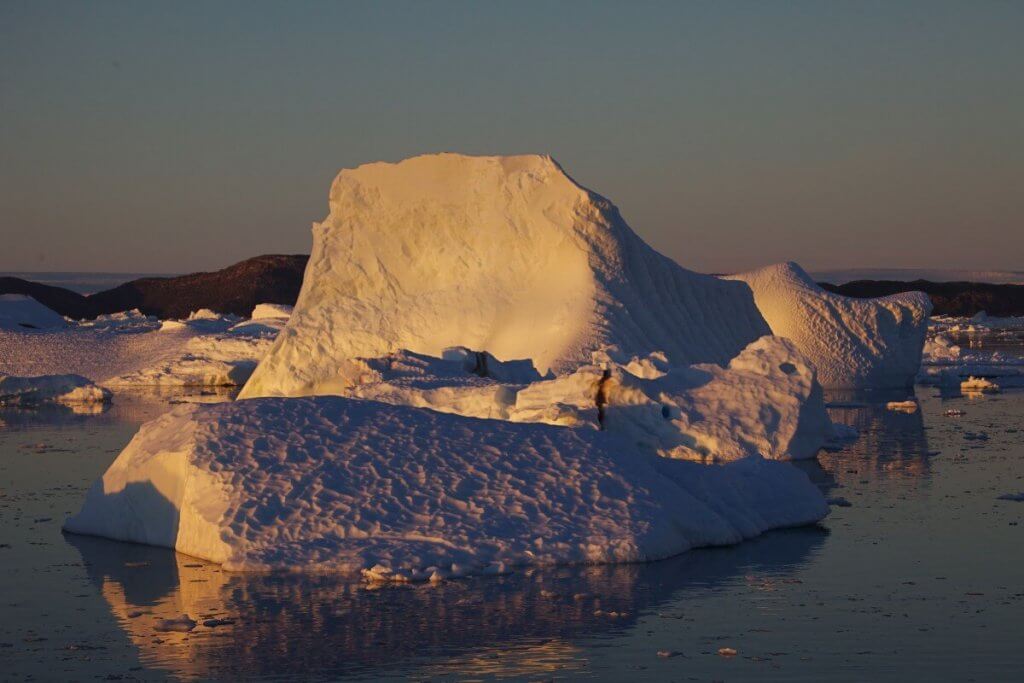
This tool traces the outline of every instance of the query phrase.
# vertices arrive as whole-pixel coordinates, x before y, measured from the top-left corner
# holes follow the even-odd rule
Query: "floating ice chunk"
[[[153,316],[147,316],[137,309],[100,315],[94,319],[78,321],[77,328],[83,330],[91,330],[109,332],[143,332],[161,328],[160,322]]]
[[[802,471],[787,464],[749,458],[718,467],[646,455],[615,433],[477,419],[369,401],[326,396],[296,399],[256,399],[216,405],[181,406],[145,425],[90,491],[80,513],[65,521],[65,530],[167,547],[238,570],[309,569],[361,576],[363,569],[384,580],[429,580],[522,565],[625,562],[663,558],[694,547],[735,543],[771,528],[812,523],[828,514],[824,498]]]
[[[175,332],[189,329],[185,321],[169,319],[161,322],[160,331],[171,332]]]
[[[208,308],[202,308],[191,313],[188,318],[189,321],[204,320],[219,320],[224,316]]]
[[[18,405],[22,406],[46,403],[59,403],[69,405],[90,404],[110,402],[111,394],[107,389],[98,386],[86,378],[78,375],[51,375],[20,377],[0,374],[0,405]]]
[[[751,289],[759,310],[774,334],[791,339],[816,367],[819,380],[824,387],[853,389],[910,387],[920,367],[931,302],[925,293],[911,292],[875,299],[856,299],[833,294],[822,289],[797,264],[789,262],[726,278],[747,283]]]
[[[253,320],[279,319],[283,319],[287,320],[291,315],[293,310],[292,306],[282,304],[262,303],[256,305],[250,317]]]
[[[61,328],[67,326],[67,321],[59,314],[40,303],[30,296],[13,294],[2,294],[0,298],[0,330],[24,330]]]
[[[965,393],[998,393],[1000,389],[999,385],[985,378],[971,376],[966,380],[962,381],[960,385],[961,390]]]
[[[687,271],[649,247],[629,228],[611,202],[577,185],[551,158],[542,156],[484,157],[443,154],[412,158],[396,164],[375,163],[339,173],[330,191],[330,215],[314,227],[314,245],[299,297],[287,327],[243,391],[242,397],[321,394],[346,359],[379,357],[402,348],[436,357],[452,345],[485,350],[499,358],[531,358],[539,371],[570,372],[592,362],[591,353],[615,345],[626,357],[662,350],[673,365],[703,362],[726,363],[746,345],[769,331],[745,285]]]
[[[178,617],[169,619],[161,619],[156,622],[154,626],[155,630],[161,632],[191,632],[196,626],[197,622],[186,614],[184,614]]]
[[[998,500],[1002,500],[1020,502],[1024,502],[1024,492],[1019,492],[1015,493],[1008,493],[998,496]]]
[[[918,405],[916,401],[912,400],[906,400],[904,401],[891,401],[886,403],[886,408],[891,411],[910,413],[915,413],[918,409]]]
[[[949,338],[943,334],[938,334],[927,339],[924,346],[922,361],[926,363],[949,362],[954,362],[960,358],[962,350],[960,346],[953,344]]]

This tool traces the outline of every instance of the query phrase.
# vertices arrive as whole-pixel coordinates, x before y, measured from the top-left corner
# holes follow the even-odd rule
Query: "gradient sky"
[[[582,184],[613,200],[637,233],[685,266],[704,271],[731,271],[792,258],[810,269],[870,266],[1024,269],[1024,2],[506,2],[343,3],[339,2],[0,2],[0,270],[76,270],[178,272],[216,268],[261,252],[309,252],[311,222],[324,218],[329,185],[339,168],[433,151],[498,154],[549,152]]]

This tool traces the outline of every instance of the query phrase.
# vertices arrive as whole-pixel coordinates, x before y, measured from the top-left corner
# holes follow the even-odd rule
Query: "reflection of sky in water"
[[[1023,504],[996,500],[1001,493],[1024,491],[1024,391],[972,399],[940,399],[935,388],[917,388],[921,410],[910,415],[884,409],[888,395],[830,396],[832,418],[859,428],[860,439],[801,467],[833,497],[846,498],[853,506],[835,509],[823,527],[776,532],[736,547],[696,551],[659,563],[602,567],[555,568],[432,585],[371,590],[324,576],[231,574],[170,551],[83,537],[60,537],[59,522],[79,506],[85,489],[131,437],[139,421],[161,413],[174,396],[118,401],[100,416],[84,416],[57,411],[2,416],[7,426],[0,429],[0,559],[7,573],[0,585],[0,653],[5,676],[56,679],[106,676],[244,679],[293,675],[306,678],[556,678],[793,680],[1013,679],[1024,662],[1019,644],[1024,596]],[[157,621],[185,614],[201,622],[193,633],[157,631]],[[967,411],[960,419],[941,415],[950,406]],[[717,656],[720,646],[739,650],[734,659]],[[232,619],[230,625],[202,626],[206,619]],[[659,658],[659,650],[681,654]]]

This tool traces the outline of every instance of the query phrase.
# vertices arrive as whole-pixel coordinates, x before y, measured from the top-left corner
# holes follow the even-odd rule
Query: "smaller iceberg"
[[[2,294],[0,298],[0,330],[25,330],[63,328],[67,325],[66,320],[61,315],[40,303],[30,296],[14,294]]]
[[[826,388],[843,389],[905,388],[911,387],[919,369],[932,305],[927,295],[920,292],[910,292],[874,299],[854,299],[825,291],[795,262],[768,266],[751,272],[730,276],[725,279],[745,282],[751,289],[757,307],[774,334],[791,339],[815,366],[820,383]]]
[[[32,406],[49,403],[58,403],[66,405],[75,405],[105,403],[110,401],[111,393],[108,389],[98,386],[86,378],[78,375],[13,376],[0,374],[0,406]]]

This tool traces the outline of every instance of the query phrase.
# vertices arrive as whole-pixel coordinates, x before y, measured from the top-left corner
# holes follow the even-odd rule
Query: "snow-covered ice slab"
[[[247,382],[258,362],[272,345],[273,336],[264,336],[262,331],[241,329],[237,333],[217,334],[205,334],[191,337],[178,346],[175,353],[158,362],[148,364],[138,370],[104,380],[103,385],[111,387],[141,386],[158,387],[207,387],[240,386]],[[163,336],[173,336],[165,332]]]
[[[0,330],[52,329],[66,327],[66,321],[61,315],[27,295],[5,294],[0,296]]]
[[[0,405],[30,406],[48,403],[58,403],[66,405],[92,404],[109,402],[111,395],[110,391],[95,384],[86,378],[78,375],[13,376],[0,374]]]
[[[135,310],[101,316],[94,320],[72,321],[56,329],[0,329],[0,374],[21,375],[81,375],[103,386],[120,390],[128,387],[241,386],[246,382],[284,324],[282,318],[268,318],[258,321],[242,321],[234,316],[221,316],[209,311],[201,311],[185,321],[159,320]]]
[[[716,467],[642,454],[626,439],[610,432],[478,419],[339,396],[293,399],[257,399],[217,405],[183,406],[145,425],[89,492],[81,512],[65,521],[65,530],[167,547],[238,570],[287,570],[330,571],[379,579],[417,580],[496,571],[519,565],[626,562],[662,558],[700,546],[732,544],[773,528],[813,523],[828,514],[824,498],[803,472],[789,465],[753,457]]]
[[[452,345],[483,349],[501,359],[531,358],[541,373],[571,371],[590,362],[592,353],[610,345],[639,356],[662,350],[674,366],[700,362],[728,363],[742,348],[769,331],[745,285],[687,271],[649,247],[627,225],[612,202],[577,185],[554,160],[545,156],[481,157],[443,154],[411,158],[396,164],[376,163],[340,172],[331,187],[329,216],[313,228],[314,244],[300,294],[289,323],[242,392],[242,397],[324,394],[345,359],[378,357],[403,349],[436,357]]]
[[[725,278],[749,284],[758,308],[774,334],[791,339],[816,367],[819,381],[824,387],[840,389],[901,388],[911,386],[919,368],[932,304],[925,293],[910,292],[874,299],[857,299],[834,294],[821,289],[799,265],[789,262]]]

